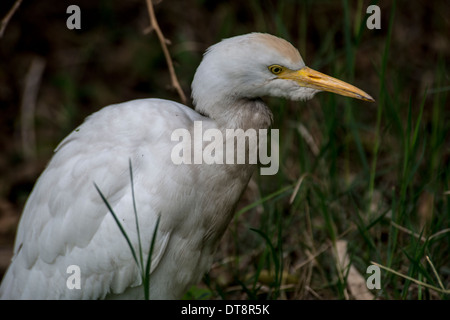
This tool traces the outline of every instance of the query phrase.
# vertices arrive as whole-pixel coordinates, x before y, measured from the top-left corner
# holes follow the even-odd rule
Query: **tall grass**
[[[351,83],[370,74],[376,75],[376,82],[360,82],[356,84],[375,96],[376,103],[372,105],[326,93],[320,94],[311,102],[297,103],[266,99],[274,114],[276,128],[280,128],[280,154],[281,169],[276,177],[256,177],[257,189],[250,192],[256,200],[247,203],[237,214],[224,241],[216,264],[208,276],[209,295],[224,298],[272,299],[327,298],[356,299],[350,294],[348,282],[349,269],[343,269],[337,264],[334,250],[337,240],[348,240],[351,264],[365,277],[368,265],[375,264],[381,267],[381,290],[370,290],[375,299],[449,299],[450,206],[448,199],[450,168],[444,155],[448,156],[448,112],[445,85],[446,64],[442,59],[437,63],[435,74],[437,88],[433,90],[414,91],[408,87],[393,52],[397,53],[398,48],[393,48],[392,36],[396,23],[396,1],[392,2],[384,20],[382,49],[371,61],[372,68],[361,70],[356,67],[362,51],[367,52],[370,39],[377,32],[366,29],[365,5],[342,0],[340,27],[329,22],[316,56],[310,58],[304,38],[297,44],[307,64]],[[273,21],[264,12],[255,10],[258,31],[269,31],[289,39],[289,24],[299,26],[298,35],[306,35],[308,26],[315,23],[306,13],[315,4],[305,0],[300,6],[300,21],[294,19],[285,5],[273,5],[270,10]],[[300,123],[307,129],[320,150],[316,153],[298,128]],[[336,46],[333,40],[339,32],[343,34],[343,46]],[[232,275],[224,281],[223,273]]]

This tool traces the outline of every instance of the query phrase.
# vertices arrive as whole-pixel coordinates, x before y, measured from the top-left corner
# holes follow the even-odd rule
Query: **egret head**
[[[272,96],[285,98],[291,100],[304,100],[312,98],[316,92],[327,91],[367,101],[374,101],[367,93],[351,85],[306,67],[297,49],[288,42],[280,38],[268,34],[258,33],[251,33],[226,39],[212,46],[207,50],[201,63],[196,72],[192,85],[192,95],[197,110],[209,115],[219,105],[228,104],[241,99],[253,99],[264,96]]]

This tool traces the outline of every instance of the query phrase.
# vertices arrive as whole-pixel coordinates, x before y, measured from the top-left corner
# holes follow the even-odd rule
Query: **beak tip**
[[[369,102],[375,102],[375,99],[373,98],[369,95],[366,96],[364,100],[368,101]]]
[[[360,92],[353,97],[364,101],[371,102],[375,102],[375,99],[371,96],[370,95],[363,91]]]

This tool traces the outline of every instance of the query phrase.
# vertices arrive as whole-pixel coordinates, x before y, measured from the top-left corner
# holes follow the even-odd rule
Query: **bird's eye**
[[[274,74],[277,75],[281,73],[284,69],[285,68],[279,65],[272,65],[268,67],[269,71]]]

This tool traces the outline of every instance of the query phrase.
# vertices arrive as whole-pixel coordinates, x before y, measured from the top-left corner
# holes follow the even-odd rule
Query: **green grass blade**
[[[138,266],[139,266],[139,261],[138,261],[136,253],[130,240],[127,234],[119,220],[117,216],[114,212],[112,208],[107,200],[100,190],[96,183],[94,183],[94,185],[97,191],[100,195],[103,201],[112,215],[116,223],[127,242],[132,254],[133,258]]]
[[[249,210],[283,193],[289,190],[294,188],[294,186],[293,185],[289,185],[285,187],[258,200],[246,206],[237,212],[235,216],[236,219],[241,215]]]
[[[132,199],[133,205],[133,209],[135,217],[136,228],[138,240],[139,252],[140,264],[141,274],[145,274],[144,273],[143,267],[144,269],[143,260],[143,252],[142,248],[140,232],[139,223],[136,204],[135,198],[134,187],[134,183],[131,159],[129,159],[129,168],[131,185]]]
[[[272,243],[267,234],[258,229],[250,228],[250,230],[255,232],[261,236],[269,247],[275,269],[275,297],[279,296],[278,295],[279,289],[281,285],[282,277],[281,263],[282,259],[282,252],[281,248],[275,248]]]
[[[157,231],[159,226],[160,220],[161,215],[158,215],[158,216],[155,227],[153,232],[152,239],[150,244],[149,253],[147,259],[143,282],[144,282],[144,295],[146,300],[150,300],[150,291],[149,293],[150,285],[150,278],[151,262],[151,258],[153,253],[154,247],[156,240]]]

